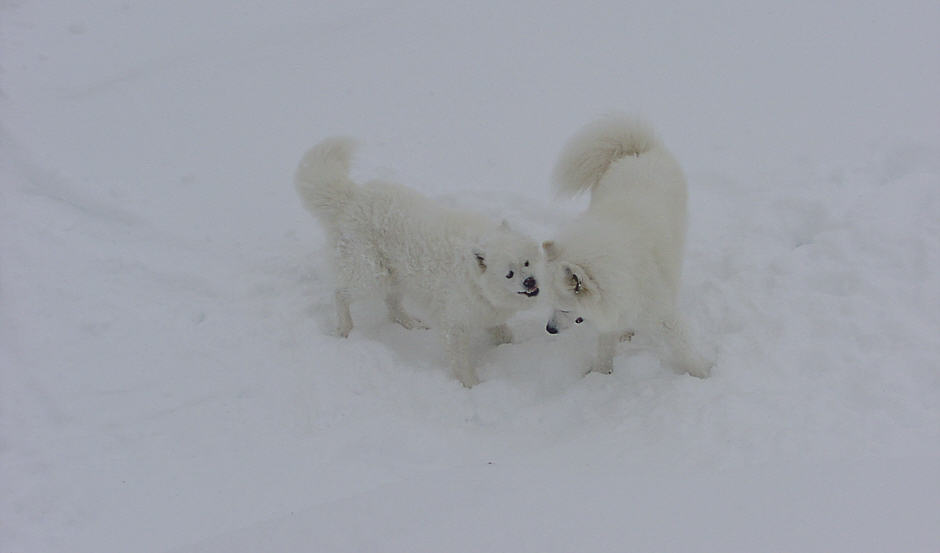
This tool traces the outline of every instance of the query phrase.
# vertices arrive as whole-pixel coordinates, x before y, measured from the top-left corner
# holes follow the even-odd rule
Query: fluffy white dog
[[[685,325],[676,307],[686,228],[687,189],[682,169],[647,125],[624,116],[613,115],[591,123],[573,137],[564,148],[554,172],[555,185],[559,195],[573,196],[589,190],[591,197],[589,208],[563,230],[555,240],[543,243],[547,264],[546,273],[555,308],[546,330],[553,335],[575,323],[589,322],[599,331],[597,354],[591,368],[595,372],[611,373],[617,341],[631,338],[635,332],[650,335],[659,346],[661,357],[677,371],[704,378],[709,375],[711,364],[697,355],[690,346]]]
[[[486,328],[496,343],[509,343],[513,337],[505,323],[516,311],[532,306],[539,291],[535,270],[542,255],[536,242],[480,215],[446,208],[399,184],[374,181],[359,186],[347,177],[354,142],[346,138],[330,138],[307,152],[296,171],[295,184],[304,205],[322,222],[331,245],[337,285],[334,298],[340,336],[347,337],[353,326],[349,306],[354,298],[383,295],[392,319],[408,329],[424,325],[404,311],[401,302],[404,295],[421,304],[440,331],[446,356],[457,378],[467,387],[479,382],[469,353],[472,334]]]

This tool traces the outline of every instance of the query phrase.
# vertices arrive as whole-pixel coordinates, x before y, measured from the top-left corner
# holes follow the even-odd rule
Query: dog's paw
[[[477,376],[474,370],[470,369],[465,371],[459,371],[456,375],[458,379],[464,387],[471,388],[476,385],[480,383],[480,381]]]
[[[351,326],[347,327],[343,326],[339,326],[335,331],[335,336],[342,338],[348,338],[352,328]]]
[[[619,337],[619,341],[622,342],[630,342],[635,335],[635,332],[632,330],[627,330]]]
[[[702,363],[702,364],[690,366],[685,372],[695,377],[704,379],[710,376],[713,364],[709,363]]]
[[[692,362],[681,363],[674,367],[676,373],[681,374],[688,374],[694,377],[705,379],[709,377],[714,364],[703,360],[697,360]]]
[[[612,363],[598,363],[596,362],[591,364],[589,371],[585,374],[596,373],[610,375],[613,371]]]

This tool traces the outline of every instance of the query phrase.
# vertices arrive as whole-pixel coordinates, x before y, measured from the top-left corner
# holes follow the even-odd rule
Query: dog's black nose
[[[536,285],[536,280],[532,276],[528,276],[523,282],[523,286],[524,285],[526,289],[531,289],[535,287]]]
[[[546,325],[546,331],[551,334],[557,334],[559,330],[550,323]]]

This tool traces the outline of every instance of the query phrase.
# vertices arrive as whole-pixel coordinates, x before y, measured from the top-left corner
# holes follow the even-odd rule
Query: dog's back
[[[564,196],[574,196],[589,190],[591,194],[590,206],[580,219],[605,226],[607,236],[597,240],[618,242],[632,256],[649,254],[667,280],[678,285],[686,226],[687,192],[685,177],[678,163],[649,126],[642,121],[621,115],[612,115],[589,124],[569,140],[561,154],[553,175],[557,194]]]
[[[351,180],[348,175],[355,144],[350,138],[334,137],[325,140],[311,149],[303,157],[295,174],[295,186],[303,204],[323,226],[331,243],[331,253],[337,278],[358,295],[381,294],[385,289],[374,285],[375,276],[387,274],[400,281],[400,287],[417,299],[438,295],[439,290],[455,279],[463,267],[454,264],[457,253],[463,249],[470,255],[470,243],[494,231],[497,225],[479,214],[444,208],[411,188],[399,184],[375,180],[360,184]]]
[[[568,141],[561,154],[553,175],[556,191],[559,196],[574,196],[587,191],[591,191],[591,209],[602,212],[611,211],[618,217],[626,215],[640,216],[651,211],[657,212],[655,218],[661,220],[664,209],[684,220],[686,199],[685,179],[680,166],[656,135],[649,125],[640,120],[617,114],[600,119],[586,126]]]
[[[637,157],[662,147],[661,143],[649,126],[640,120],[617,114],[600,119],[587,125],[567,142],[561,153],[553,174],[556,191],[559,196],[574,196],[587,191],[594,192],[611,167],[613,163],[628,157]]]

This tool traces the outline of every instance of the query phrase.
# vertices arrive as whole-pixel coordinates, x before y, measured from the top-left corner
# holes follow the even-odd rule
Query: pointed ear
[[[554,242],[549,240],[542,243],[542,247],[544,251],[547,261],[554,261],[558,256],[558,252]]]
[[[575,294],[583,296],[589,295],[597,291],[596,284],[582,267],[572,264],[565,264],[564,269],[569,289]]]
[[[485,272],[487,267],[484,252],[479,248],[473,248],[472,253],[473,259],[477,267],[481,273]]]
[[[499,227],[501,230],[509,232],[511,231],[511,229],[507,220],[503,219],[500,224]]]

